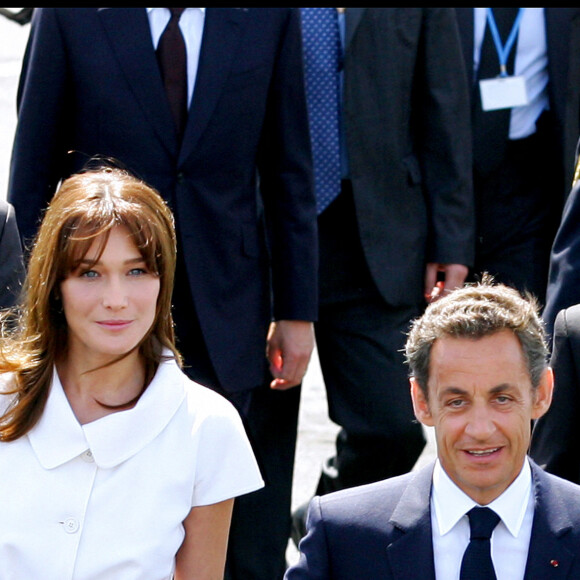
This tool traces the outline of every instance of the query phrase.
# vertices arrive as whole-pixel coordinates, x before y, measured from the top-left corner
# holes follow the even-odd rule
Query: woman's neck
[[[97,368],[87,366],[85,362],[74,357],[68,356],[56,364],[57,371],[64,391],[77,418],[82,425],[103,417],[109,414],[129,409],[136,404],[145,387],[146,374],[145,363],[141,355],[136,351],[117,361]]]

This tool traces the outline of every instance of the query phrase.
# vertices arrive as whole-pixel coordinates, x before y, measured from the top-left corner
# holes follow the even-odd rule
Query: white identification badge
[[[481,80],[479,83],[480,87],[482,111],[490,111],[527,105],[528,100],[524,76],[507,76]]]

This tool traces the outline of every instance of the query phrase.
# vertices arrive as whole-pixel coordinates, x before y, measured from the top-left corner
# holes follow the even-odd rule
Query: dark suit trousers
[[[527,138],[508,142],[505,158],[499,168],[487,175],[474,171],[474,187],[476,199],[477,234],[476,257],[471,279],[475,279],[484,271],[493,274],[496,280],[533,293],[544,304],[547,285],[550,251],[561,213],[563,187],[558,176],[561,172],[553,151],[557,150],[552,139],[548,114],[543,114],[538,124],[538,132]]]
[[[330,418],[341,427],[336,444],[336,455],[326,462],[317,489],[319,494],[375,481],[407,472],[413,467],[425,444],[421,426],[415,421],[409,391],[409,383],[402,353],[409,321],[420,313],[420,306],[390,307],[379,294],[370,276],[360,244],[350,183],[344,182],[342,193],[319,218],[320,264],[320,304],[319,319],[315,326],[317,347],[328,400]]]
[[[270,376],[265,376],[263,384],[251,390],[232,393],[227,393],[220,385],[210,360],[184,275],[183,264],[178,261],[174,299],[176,326],[179,350],[184,357],[185,371],[192,379],[213,389],[232,402],[239,411],[266,484],[265,488],[236,498],[230,532],[225,580],[282,580],[286,566],[285,556],[290,529],[291,497],[300,395],[300,386],[283,392],[269,389]]]

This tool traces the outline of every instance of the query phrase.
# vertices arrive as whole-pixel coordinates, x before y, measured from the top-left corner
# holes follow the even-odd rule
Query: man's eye
[[[455,408],[461,407],[464,403],[463,399],[455,399],[448,402],[448,406]]]

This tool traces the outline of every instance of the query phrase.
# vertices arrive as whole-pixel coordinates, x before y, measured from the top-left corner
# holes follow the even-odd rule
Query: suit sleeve
[[[0,236],[0,308],[10,307],[14,305],[19,294],[25,275],[21,244],[13,207],[2,200],[0,212],[0,221],[1,225]]]
[[[17,103],[18,120],[12,154],[9,179],[8,200],[15,208],[20,234],[25,242],[30,242],[35,234],[39,224],[41,214],[54,192],[59,180],[63,176],[69,128],[75,113],[67,106],[68,86],[66,48],[59,28],[56,9],[51,8],[35,8],[19,83]]]
[[[430,230],[427,260],[431,262],[463,264],[469,266],[473,265],[475,242],[475,221],[472,176],[471,134],[468,86],[458,29],[453,9],[445,8],[424,8],[422,49],[418,57],[415,92],[420,112],[419,143],[424,186],[430,207]]]
[[[330,580],[332,577],[328,555],[328,548],[320,504],[320,497],[317,496],[312,499],[309,506],[307,520],[307,535],[300,541],[300,555],[299,562],[294,566],[287,570],[284,580]]]
[[[580,186],[580,181],[572,189],[568,197],[563,213],[562,219],[553,244],[550,260],[549,277],[546,301],[543,316],[548,334],[552,334],[555,319],[560,311],[580,302]]]
[[[280,42],[270,90],[258,161],[260,185],[266,218],[271,252],[274,319],[315,320],[317,313],[317,221],[313,184],[313,174],[303,72],[300,21],[299,9],[292,9],[289,14],[284,33]]]
[[[553,353],[550,363],[554,371],[555,386],[552,404],[547,413],[537,421],[533,432],[530,455],[538,464],[549,472],[576,483],[580,483],[580,378],[578,366],[580,359],[580,307],[575,307],[561,311],[556,318]]]

